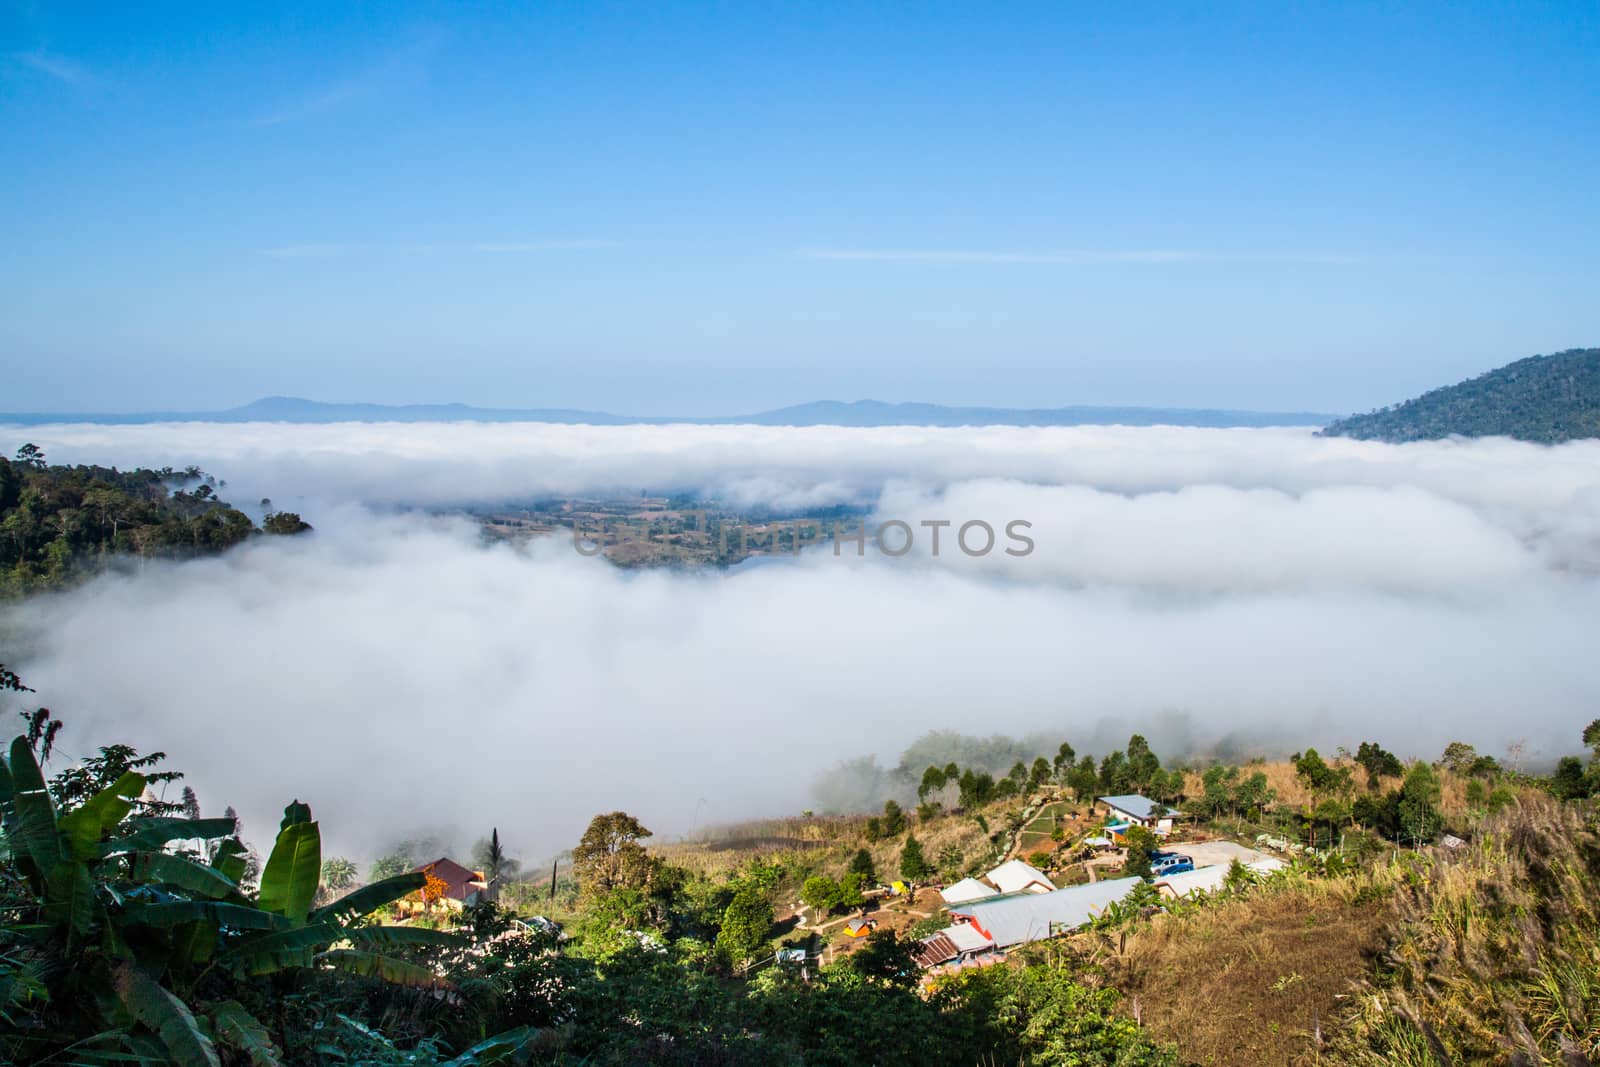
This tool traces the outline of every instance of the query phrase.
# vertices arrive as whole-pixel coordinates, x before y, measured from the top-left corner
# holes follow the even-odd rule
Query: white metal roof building
[[[1166,896],[1184,897],[1199,893],[1211,893],[1220,890],[1225,884],[1231,864],[1214,864],[1189,871],[1163,876],[1154,880],[1155,887]],[[1269,857],[1243,864],[1246,869],[1256,874],[1265,876],[1282,869],[1285,865],[1279,860]]]
[[[1113,814],[1140,825],[1147,825],[1167,815],[1169,809],[1164,805],[1139,794],[1096,797],[1097,801],[1106,805]]]
[[[1143,881],[1137,877],[1128,877],[1036,894],[1027,894],[989,902],[980,902],[952,907],[951,914],[967,917],[976,930],[1001,948],[1046,938],[1085,925],[1100,915],[1108,905],[1122,899]]]
[[[1027,891],[1042,893],[1054,892],[1055,886],[1045,874],[1020,859],[1013,859],[988,872],[985,877],[1004,894],[1009,894]]]
[[[1229,868],[1220,864],[1162,876],[1154,880],[1155,887],[1165,895],[1184,897],[1200,893],[1212,893],[1222,888],[1225,884]]]
[[[974,878],[965,878],[960,881],[941,890],[941,896],[947,904],[959,904],[972,902],[998,895],[998,890]]]

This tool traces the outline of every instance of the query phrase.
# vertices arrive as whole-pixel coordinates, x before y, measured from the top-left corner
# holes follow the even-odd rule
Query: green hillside
[[[97,466],[46,465],[44,452],[30,443],[20,448],[14,461],[0,457],[0,600],[65,586],[94,574],[118,558],[186,559],[219,553],[257,533],[293,534],[311,529],[296,513],[268,511],[260,531],[248,516],[217,497],[215,487],[224,487],[198,469],[120,469]]]
[[[1323,435],[1399,442],[1442,438],[1454,435],[1474,437],[1501,435],[1542,444],[1600,436],[1600,349],[1590,347],[1523,359],[1456,385],[1436,389],[1398,405],[1336,421],[1322,430]]]

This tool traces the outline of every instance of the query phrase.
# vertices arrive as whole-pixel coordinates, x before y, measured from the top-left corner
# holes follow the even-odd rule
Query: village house
[[[1097,803],[1105,805],[1109,815],[1115,822],[1140,826],[1165,834],[1172,829],[1171,808],[1138,794],[1096,797]]]
[[[1021,860],[1013,859],[987,872],[983,881],[969,877],[941,890],[941,896],[947,905],[963,904],[985,899],[1021,893],[1048,893],[1056,888],[1047,875]]]
[[[483,872],[471,870],[445,856],[414,869],[413,873],[422,873],[443,883],[443,888],[438,899],[430,902],[424,902],[418,894],[399,902],[402,909],[414,913],[426,910],[429,904],[443,906],[454,911],[487,898],[488,885]]]

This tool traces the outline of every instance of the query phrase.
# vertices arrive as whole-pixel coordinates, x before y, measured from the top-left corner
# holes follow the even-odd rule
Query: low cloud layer
[[[168,750],[212,809],[231,802],[262,832],[292,796],[313,802],[336,846],[362,856],[407,827],[453,825],[468,839],[496,825],[531,858],[572,843],[593,812],[626,807],[660,830],[803,807],[816,773],[847,756],[894,753],[927,728],[1082,736],[1110,721],[1129,730],[1180,714],[1197,740],[1242,733],[1328,746],[1375,738],[1402,752],[1432,755],[1454,736],[1493,752],[1517,737],[1548,756],[1569,750],[1600,704],[1600,674],[1590,666],[1600,540],[1600,445],[1541,448],[1502,441],[1395,446],[1318,439],[1302,432],[1141,429],[792,429],[743,427],[371,426],[181,426],[37,427],[11,434],[43,445],[54,461],[200,465],[229,481],[234,500],[301,498],[315,536],[257,541],[222,558],[104,577],[78,590],[11,609],[7,655],[69,725],[69,748],[117,740]],[[811,550],[797,562],[714,573],[621,572],[555,538],[525,552],[483,547],[466,521],[369,508],[672,486],[775,507],[870,504],[882,519],[1031,520],[1036,551],[1023,558],[918,549],[900,560]]]

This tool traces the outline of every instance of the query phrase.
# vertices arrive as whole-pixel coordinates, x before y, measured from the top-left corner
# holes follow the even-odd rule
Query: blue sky
[[[0,411],[220,408],[276,392],[324,399],[584,407],[634,413],[726,414],[827,397],[1040,406],[1103,403],[1361,410],[1534,353],[1599,343],[1600,8],[1593,4],[1379,5],[548,4],[6,7],[0,23]]]

